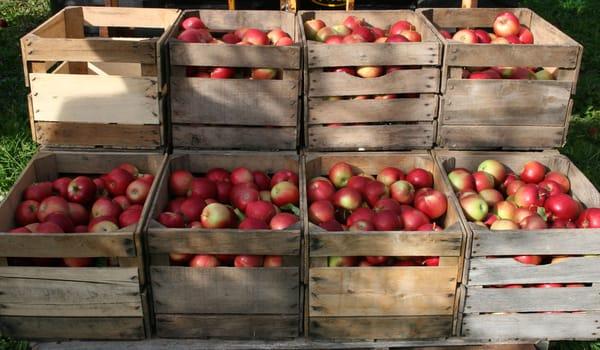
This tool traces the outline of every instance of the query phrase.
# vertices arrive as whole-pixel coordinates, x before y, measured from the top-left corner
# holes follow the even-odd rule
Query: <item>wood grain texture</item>
[[[579,287],[577,288],[468,288],[465,309],[465,313],[516,312],[540,312],[563,311],[600,311],[600,287]]]
[[[300,69],[300,53],[301,49],[299,43],[292,46],[243,46],[232,44],[223,44],[219,45],[198,43],[187,43],[176,40],[171,40],[169,44],[170,48],[170,61],[171,65],[192,66],[221,67],[268,67],[282,69]]]
[[[567,340],[571,339],[586,340],[584,339],[594,340],[598,338],[598,333],[597,326],[600,321],[600,313],[596,312],[577,314],[572,313],[556,314],[510,314],[496,315],[492,314],[484,315],[465,315],[463,322],[463,335],[476,338],[486,338],[491,340],[524,338],[531,339]]]
[[[452,324],[452,316],[411,316],[406,317],[326,317],[310,318],[309,336],[319,339],[353,339],[357,340],[362,339],[415,339],[438,338],[449,336],[451,332]]]
[[[154,309],[157,314],[174,313],[197,314],[201,313],[212,314],[297,314],[299,310],[299,268],[290,267],[272,268],[214,268],[164,267],[152,266],[150,270],[153,289]]]
[[[308,63],[309,68],[350,66],[405,65],[440,65],[442,60],[441,48],[441,44],[437,42],[399,43],[358,43],[350,45],[330,45],[323,43],[312,41],[307,41]]]
[[[335,72],[324,72],[318,69],[309,71],[309,80],[308,97],[346,96],[408,93],[432,93],[439,92],[440,70],[433,68],[424,68],[420,69],[399,70],[374,78],[362,78],[343,73]]]
[[[182,315],[160,314],[156,316],[157,320],[157,336],[169,338],[210,338],[214,337],[221,338],[264,339],[269,339],[292,338],[297,337],[299,333],[298,324],[298,316],[290,315]]]
[[[181,11],[176,9],[140,8],[99,7],[95,6],[81,7],[86,25],[98,27],[124,27],[147,28],[166,28],[173,23],[178,17]]]
[[[537,150],[562,147],[565,142],[564,139],[566,132],[566,127],[526,126],[494,126],[448,125],[440,123],[437,134],[438,139],[437,142],[440,147],[455,149],[492,149]],[[531,135],[537,135],[532,138]]]
[[[374,232],[364,235],[353,232],[339,232],[334,233],[326,232],[311,232],[310,239],[310,257],[342,256],[352,256],[427,256],[460,256],[462,237],[462,232],[446,232],[442,234],[435,232],[400,232]]]
[[[82,123],[48,122],[35,122],[35,128],[36,142],[43,145],[65,147],[88,147],[102,146],[108,148],[143,149],[157,149],[163,145],[161,135],[160,126],[156,125],[130,125],[116,124]]]
[[[538,125],[563,127],[568,119],[571,83],[559,81],[507,80],[474,80],[448,79],[446,91],[442,98],[440,116],[443,124],[478,125]]]
[[[129,339],[142,339],[145,337],[143,325],[143,319],[139,317],[41,317],[24,317],[0,316],[0,332],[4,335],[22,339],[79,339],[84,340],[99,339],[106,340]]]
[[[238,254],[242,253],[254,255],[298,255],[300,251],[300,230],[286,230],[282,231],[264,230],[245,232],[238,230],[220,230],[212,231],[208,230],[172,229],[150,230],[147,234],[148,245],[150,253],[167,253],[171,252],[182,253],[227,254]]]
[[[245,10],[228,11],[226,10],[189,10],[184,12],[179,22],[190,16],[199,16],[208,28],[219,31],[229,31],[244,27],[252,27],[267,31],[279,26],[293,38],[297,38],[296,29],[295,14],[281,11],[267,11]]]
[[[296,127],[298,115],[298,104],[299,82],[292,80],[255,80],[233,79],[211,79],[171,77],[171,86],[172,120],[174,124],[185,123],[231,125],[287,126]]]
[[[311,150],[359,150],[357,149],[374,150],[425,149],[430,149],[434,143],[436,123],[431,123],[424,122],[412,124],[372,125],[331,127],[317,126],[311,127],[307,130],[308,136],[308,143],[307,147]]]
[[[172,130],[173,144],[175,148],[226,149],[265,150],[291,150],[296,148],[296,137],[297,129],[293,127],[263,128],[259,127],[233,127],[219,126],[187,125],[173,125]]]
[[[330,101],[319,98],[308,99],[308,125],[335,123],[388,122],[405,122],[432,121],[437,117],[438,105],[438,96],[433,94],[421,94],[419,98],[407,98],[384,100],[368,99],[370,100],[346,100]]]
[[[48,268],[26,267],[0,267],[0,315],[11,316],[114,317],[142,317],[140,293],[137,268]]]
[[[547,265],[531,265],[523,264],[511,258],[497,258],[493,259],[481,258],[472,258],[470,264],[469,285],[494,285],[517,284],[560,283],[587,283],[600,281],[600,270],[596,267],[600,261],[600,257],[573,257],[561,262]]]

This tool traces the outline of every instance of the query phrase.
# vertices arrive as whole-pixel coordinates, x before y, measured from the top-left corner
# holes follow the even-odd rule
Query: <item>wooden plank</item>
[[[264,230],[249,231],[231,230],[215,230],[165,229],[163,230],[150,230],[147,234],[148,246],[151,253],[167,253],[171,252],[180,253],[227,254],[238,254],[243,253],[257,255],[298,255],[300,251],[300,232],[289,230],[282,231]]]
[[[300,69],[300,45],[296,44],[293,46],[243,46],[231,44],[223,44],[219,45],[198,43],[187,43],[176,40],[171,40],[169,44],[170,46],[170,63],[173,65],[192,66],[227,67],[268,67],[282,69]]]
[[[290,338],[297,337],[299,333],[298,326],[298,315],[292,315],[182,315],[160,314],[156,316],[157,322],[157,333],[158,337],[174,338],[202,338],[211,337],[226,338],[267,339]]]
[[[521,150],[526,149],[545,149],[562,147],[565,127],[516,126],[484,126],[444,125],[440,123],[440,127],[438,131],[438,144],[440,147],[464,149],[496,149],[500,148]],[[535,138],[530,136],[535,134]]]
[[[444,124],[483,125],[529,125],[564,126],[565,122],[568,117],[571,83],[558,81],[508,80],[472,80],[450,79],[447,83],[447,89],[442,100],[442,106],[440,114]]]
[[[347,100],[329,101],[318,98],[308,99],[308,125],[335,123],[385,122],[400,122],[431,121],[435,119],[437,115],[438,105],[438,96],[431,94],[421,94],[419,98],[405,98],[385,100],[377,100],[373,99],[365,100]]]
[[[311,337],[330,339],[412,339],[437,338],[450,336],[452,325],[452,316],[414,316],[412,317],[319,317],[310,319],[310,324],[309,333]]]
[[[156,40],[152,39],[145,40],[133,39],[126,40],[111,38],[92,38],[80,39],[58,38],[42,38],[34,36],[29,36],[25,38],[25,42],[28,48],[27,57],[28,61],[61,61],[84,62],[125,62],[151,64],[156,64],[156,54],[155,50]]]
[[[359,149],[372,150],[383,150],[406,149],[416,148],[423,149],[427,149],[431,148],[434,142],[434,136],[436,127],[435,123],[425,123],[408,124],[374,125],[330,127],[315,126],[308,129],[308,143],[307,147],[312,150],[355,150]]]
[[[104,146],[110,148],[121,148],[154,149],[159,148],[162,144],[159,125],[135,125],[113,124],[79,123],[49,122],[35,122],[35,128],[36,142],[43,145],[51,145],[65,147],[75,147]]]
[[[233,79],[229,80],[173,77],[171,81],[171,94],[173,123],[197,123],[227,125],[251,125],[296,126],[298,115],[298,105],[299,81],[295,80],[253,80]]]
[[[593,310],[600,311],[600,298],[597,297],[600,293],[600,287],[558,288],[469,288],[465,308],[465,313],[516,312],[542,312],[565,311],[588,311]]]
[[[507,231],[497,235],[497,232],[481,230],[475,230],[474,235],[473,256],[508,255],[583,255],[600,254],[600,239],[599,235],[593,233],[591,229],[564,230],[556,229],[536,231]]]
[[[270,268],[213,268],[161,267],[151,266],[150,271],[153,288],[154,306],[155,312],[161,314],[170,313],[195,314],[199,313],[248,314],[297,314],[299,310],[299,269],[292,267]]]
[[[101,70],[104,74],[108,75],[131,76],[143,76],[143,75],[141,70],[143,66],[137,63],[126,63],[104,62],[96,62],[87,64],[91,71],[93,69],[96,71]],[[155,69],[157,68],[153,65],[150,65]],[[145,67],[149,65],[142,65]],[[156,74],[153,75],[156,76]]]
[[[479,315],[465,315],[463,330],[463,335],[475,338],[486,338],[491,340],[523,338],[532,339],[566,340],[573,339],[583,340],[585,339],[594,340],[598,338],[597,334],[597,326],[600,321],[600,314],[596,312],[576,314],[572,313],[546,314],[507,314],[499,315],[495,314]]]
[[[290,150],[296,148],[296,128],[286,127],[271,128],[265,127],[231,127],[211,126],[189,125],[172,125],[173,146],[177,148],[229,149],[262,150]]]
[[[530,19],[533,11],[523,8],[474,8],[470,9],[452,8],[436,8],[427,16],[438,28],[473,28],[478,27],[487,28],[491,28],[495,18],[499,13],[509,11],[515,14],[524,25],[530,26]],[[426,9],[422,12],[428,13],[432,9]]]
[[[0,332],[4,335],[22,339],[83,339],[87,340],[92,339],[114,340],[121,339],[144,339],[143,319],[139,317],[95,317],[91,318],[87,317],[24,317],[0,316]]]
[[[316,97],[362,95],[393,94],[400,93],[432,93],[439,92],[440,70],[435,68],[424,68],[422,69],[398,70],[376,78],[362,78],[343,73],[333,72],[324,72],[317,70],[311,70],[309,74],[309,97]]]
[[[107,123],[116,123],[138,125],[160,123],[157,104],[158,90],[155,78],[81,75],[45,74],[31,73],[31,90],[33,98],[34,117],[36,121],[95,123],[99,121]]]
[[[81,7],[83,11],[83,15],[86,25],[98,27],[124,27],[147,28],[166,28],[178,18],[180,11],[175,9],[139,8],[125,7],[127,8],[112,7],[108,8],[104,7],[91,6],[87,7]]]
[[[63,234],[20,234],[0,233],[0,256],[9,257],[127,257],[135,256],[136,252],[132,232],[114,232],[109,233]]]
[[[441,48],[441,44],[437,42],[399,43],[358,43],[350,45],[330,45],[312,41],[308,41],[308,68],[331,67],[349,66],[406,65],[440,65],[442,60]]]
[[[517,284],[560,283],[587,283],[600,281],[600,269],[597,268],[600,258],[591,256],[592,257],[573,257],[558,263],[543,265],[531,265],[523,264],[511,258],[496,258],[492,259],[482,258],[477,258],[471,259],[469,279],[469,285],[494,285]]]
[[[94,317],[142,317],[141,303],[137,268],[59,268],[17,267],[0,267],[0,315],[7,316]]]
[[[364,235],[353,232],[310,232],[310,257],[316,257],[337,256],[341,255],[352,256],[364,256],[368,255],[385,256],[459,256],[462,242],[462,232],[446,232],[442,234],[435,232],[374,232]]]
[[[27,35],[34,35],[47,38],[52,37],[61,38],[66,36],[65,27],[65,20],[64,15],[65,11],[60,11],[48,19]]]
[[[180,20],[190,16],[200,16],[207,27],[214,31],[229,31],[244,27],[252,27],[268,31],[276,27],[280,27],[293,38],[296,38],[296,27],[295,14],[279,11],[272,11],[240,10],[233,11],[221,10],[186,10]]]
[[[64,10],[65,32],[65,37],[75,39],[81,39],[85,38],[82,8],[69,8]],[[88,74],[87,64],[84,62],[67,62],[68,69],[71,74]]]

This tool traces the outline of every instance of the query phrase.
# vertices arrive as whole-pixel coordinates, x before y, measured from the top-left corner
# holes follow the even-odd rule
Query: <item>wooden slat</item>
[[[134,244],[132,232],[115,232],[110,233],[62,234],[20,234],[0,233],[0,256],[11,257],[127,257],[136,256],[136,250]]]
[[[311,232],[310,239],[310,257],[342,256],[352,256],[379,255],[384,256],[459,256],[462,239],[462,232],[447,232],[443,233],[431,232],[374,232],[367,234],[358,234],[354,232],[341,232],[337,233],[323,232]]]
[[[83,339],[87,340],[92,339],[114,340],[121,339],[144,339],[143,319],[139,317],[95,317],[91,318],[85,317],[24,317],[0,316],[0,333],[16,338],[25,339]]]
[[[112,7],[108,8],[104,7],[91,6],[89,7],[82,7],[83,15],[86,25],[98,27],[125,27],[148,28],[166,28],[178,18],[180,11],[175,9],[139,8],[126,8]]]
[[[349,45],[329,45],[312,41],[308,41],[308,68],[331,67],[349,66],[394,65],[437,65],[441,64],[441,44],[436,42],[402,43],[360,43]]]
[[[65,28],[65,24],[64,11],[60,11],[53,16],[48,19],[40,25],[29,34],[47,38],[50,37],[66,37]]]
[[[85,62],[124,62],[152,64],[156,63],[156,54],[155,50],[156,40],[152,39],[144,40],[133,39],[129,40],[122,40],[111,38],[94,38],[78,39],[56,38],[42,38],[34,36],[26,36],[25,41],[28,48],[27,57],[29,61],[62,61]]]
[[[155,149],[161,147],[161,141],[160,126],[156,125],[133,125],[113,124],[46,122],[35,122],[35,128],[36,142],[45,145],[53,145],[65,147],[81,146],[85,147],[94,146],[105,146],[111,148],[122,148]]]
[[[413,317],[326,317],[310,318],[310,324],[309,333],[311,337],[330,339],[411,339],[438,338],[449,336],[452,328],[452,316],[415,316]]]
[[[267,31],[279,26],[293,38],[296,38],[296,27],[295,14],[279,11],[235,10],[237,11],[217,10],[191,10],[185,12],[180,20],[190,16],[198,16],[202,19],[206,26],[212,30],[221,31],[229,31],[244,27],[252,27]]]
[[[447,81],[446,92],[442,100],[442,106],[440,114],[444,124],[485,125],[528,125],[563,126],[568,117],[568,108],[570,97],[571,83],[559,81],[507,80],[469,80],[451,79]]]
[[[243,46],[231,44],[223,44],[219,45],[198,43],[187,43],[176,40],[171,40],[169,44],[170,46],[170,63],[173,65],[191,66],[228,67],[267,67],[283,69],[300,69],[300,45],[290,46]]]
[[[494,285],[517,284],[560,283],[587,283],[600,281],[600,269],[597,268],[600,258],[596,257],[573,257],[555,264],[539,265],[531,265],[523,264],[511,258],[496,258],[492,259],[482,258],[473,258],[470,263],[469,285]]]
[[[179,148],[227,149],[264,150],[290,150],[296,148],[296,128],[286,127],[277,128],[245,127],[231,127],[192,125],[173,125],[172,135],[174,147]]]
[[[157,322],[157,334],[159,337],[174,338],[202,338],[211,337],[224,338],[267,339],[290,338],[296,337],[299,333],[298,326],[298,316],[283,315],[182,315],[160,314],[156,316]]]
[[[251,125],[296,126],[298,115],[298,104],[299,82],[291,80],[251,80],[235,79],[229,80],[190,78],[173,78],[171,80],[171,87],[173,123],[196,123],[230,125]]]
[[[579,287],[577,288],[469,288],[465,308],[465,313],[498,312],[540,312],[563,311],[589,311],[591,310],[600,311],[600,287]]]
[[[171,252],[182,253],[227,254],[238,254],[243,253],[257,255],[298,255],[300,251],[300,232],[288,230],[282,231],[253,231],[245,232],[238,230],[218,230],[214,231],[202,230],[192,232],[188,230],[150,230],[147,235],[148,245],[151,253],[167,253]]]
[[[562,147],[563,143],[564,135],[566,131],[564,127],[522,126],[477,126],[455,125],[444,125],[440,123],[440,127],[438,131],[438,145],[448,148],[469,149],[496,149],[500,148],[507,149],[525,150],[530,149],[545,149]]]
[[[499,13],[509,11],[516,15],[524,25],[530,26],[531,10],[522,8],[475,8],[471,9],[449,8],[434,8],[432,15],[426,14],[438,28],[454,28],[463,27],[474,28],[476,27],[491,28],[495,18]],[[432,11],[429,9],[425,9],[425,13]]]
[[[394,71],[388,74],[375,78],[363,78],[352,76],[348,74],[336,72],[324,72],[317,70],[311,70],[309,74],[310,84],[308,89],[310,97],[327,96],[365,95],[382,94],[411,93],[432,93],[439,92],[440,70],[433,68],[425,68],[421,69],[415,69]]]
[[[436,124],[423,122],[414,124],[371,125],[355,126],[328,127],[316,126],[308,128],[308,148],[314,150],[355,150],[359,149],[374,150],[417,149],[430,149],[434,143]]]
[[[600,254],[600,236],[591,229],[563,230],[556,229],[533,231],[507,231],[500,234],[494,231],[474,230],[473,256],[508,255],[583,255]]]
[[[48,268],[26,267],[0,267],[0,315],[7,316],[30,316],[97,317],[121,317],[142,316],[138,276],[137,268]]]
[[[45,74],[32,73],[30,76],[33,99],[34,117],[36,121],[95,123],[101,122],[139,125],[146,124],[160,124],[157,101],[158,91],[155,78],[81,75]]]
[[[403,122],[430,121],[434,120],[437,115],[438,105],[438,96],[433,94],[421,94],[419,98],[407,98],[384,100],[377,100],[373,99],[365,100],[347,100],[329,101],[318,98],[308,99],[309,118],[308,124],[347,123],[374,122]]]
[[[554,314],[512,314],[496,315],[492,314],[484,315],[466,315],[463,322],[463,335],[474,338],[484,338],[492,340],[521,338],[532,339],[566,340],[571,339],[577,339],[581,340],[585,339],[594,340],[598,338],[598,332],[597,328],[600,321],[600,313],[595,312],[591,313],[573,314],[575,313]]]
[[[155,312],[160,314],[169,313],[176,313],[195,314],[199,313],[246,314],[295,314],[299,312],[299,269],[293,267],[271,268],[213,268],[161,267],[149,267],[153,286],[154,308]]]

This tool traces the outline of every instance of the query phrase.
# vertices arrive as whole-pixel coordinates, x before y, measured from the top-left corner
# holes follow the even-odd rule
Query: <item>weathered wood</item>
[[[94,317],[142,317],[140,293],[137,268],[63,268],[11,267],[0,267],[0,315],[5,316]]]
[[[30,317],[8,316],[0,316],[0,332],[4,335],[8,335],[15,338],[26,339],[99,339],[107,340],[115,339],[144,339],[143,319],[140,317],[96,317],[92,318],[86,317]]]
[[[46,74],[32,73],[30,77],[31,81],[31,92],[33,96],[34,119],[38,121],[65,122],[96,123],[102,122],[108,124],[114,123],[135,125],[154,124],[160,124],[157,102],[158,90],[155,78],[80,75]]]
[[[167,253],[171,252],[182,253],[225,254],[237,254],[241,252],[256,255],[298,255],[300,251],[300,232],[289,230],[261,230],[242,232],[233,229],[212,231],[204,230],[165,229],[148,231],[148,245],[151,253]]]
[[[379,77],[373,78],[362,78],[343,73],[335,72],[324,72],[320,70],[311,70],[309,74],[310,79],[308,92],[310,97],[317,97],[359,95],[410,93],[434,93],[439,91],[440,71],[434,68],[425,68],[421,69],[417,69],[397,70]]]
[[[506,339],[533,338],[555,340],[577,339],[582,340],[586,339],[593,340],[598,339],[598,333],[597,326],[600,321],[600,313],[596,312],[579,313],[536,314],[509,314],[465,315],[463,323],[463,332],[465,336],[485,338],[492,340]]]
[[[239,126],[231,127],[192,125],[183,124],[181,125],[172,125],[172,130],[173,144],[178,148],[226,149],[265,150],[290,150],[296,148],[296,137],[297,129],[294,127],[280,127],[274,128],[252,127],[241,127]]]
[[[511,258],[496,258],[492,259],[482,258],[472,258],[470,264],[470,271],[468,284],[472,286],[479,285],[529,284],[550,283],[586,283],[600,281],[600,270],[596,267],[600,260],[598,257],[573,257],[558,263],[543,265],[531,265],[523,264]]]
[[[597,297],[600,293],[600,287],[579,287],[575,288],[468,288],[468,296],[466,300],[465,313],[516,312],[544,312],[567,311],[581,311],[600,310],[600,298]]]
[[[177,19],[181,11],[176,9],[140,8],[127,7],[129,8],[112,7],[108,8],[104,7],[88,6],[90,7],[81,7],[86,25],[98,27],[126,27],[149,28],[166,28]]]
[[[295,14],[281,11],[267,11],[245,10],[228,11],[226,10],[214,10],[188,10],[184,12],[179,21],[180,22],[184,19],[191,16],[200,16],[207,27],[214,31],[230,31],[242,27],[252,27],[267,31],[279,26],[293,38],[296,38],[296,29]]]
[[[282,315],[273,316],[267,315],[157,315],[157,336],[162,337],[193,338],[205,338],[209,337],[228,338],[265,339],[292,338],[298,336],[298,316]]]
[[[299,269],[295,267],[267,268],[210,268],[168,267],[150,267],[151,278],[152,282],[155,312],[159,314],[204,314],[298,314],[300,306],[298,302],[299,292]]]
[[[451,330],[452,324],[452,316],[408,316],[406,317],[325,317],[311,318],[310,323],[310,336],[315,338],[322,339],[409,339],[438,338],[447,336]]]
[[[406,98],[383,100],[370,99],[366,100],[346,100],[330,101],[319,98],[312,98],[308,100],[309,117],[308,124],[347,123],[374,122],[382,121],[391,122],[403,122],[432,121],[436,117],[438,108],[438,96],[433,94],[421,94],[419,98]]]
[[[555,148],[562,147],[564,143],[564,137],[566,132],[565,127],[527,126],[495,126],[447,125],[440,123],[438,130],[438,137],[437,144],[442,147],[456,149],[504,149],[527,150]]]

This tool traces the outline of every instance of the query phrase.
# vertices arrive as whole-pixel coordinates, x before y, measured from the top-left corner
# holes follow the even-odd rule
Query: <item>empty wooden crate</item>
[[[560,147],[565,144],[572,105],[571,97],[575,92],[583,49],[579,44],[529,9],[519,8],[507,9],[485,8],[461,9],[440,9],[420,10],[437,28],[452,31],[464,28],[482,28],[490,30],[497,15],[507,11],[514,13],[523,25],[530,29],[534,37],[534,44],[469,44],[440,37],[444,46],[444,58],[442,69],[441,95],[437,139],[438,145],[445,148],[467,149],[544,149]],[[463,71],[476,70],[484,67],[511,67],[544,68],[554,73],[555,80],[507,79],[463,79]]]
[[[165,146],[165,134],[166,75],[163,69],[163,46],[170,28],[179,15],[179,10],[155,9],[87,7],[67,7],[55,15],[21,39],[22,53],[26,84],[32,89],[29,98],[30,120],[33,137],[38,143],[62,147],[91,147],[141,149],[157,149]]]

